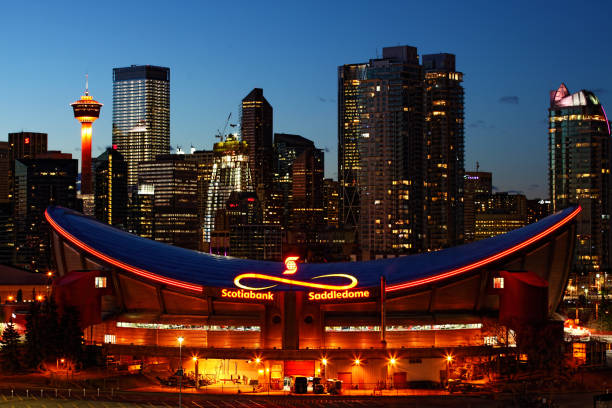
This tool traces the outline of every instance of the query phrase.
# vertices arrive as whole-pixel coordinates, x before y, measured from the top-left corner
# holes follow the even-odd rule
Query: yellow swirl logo
[[[318,279],[330,277],[341,278],[347,279],[348,284],[342,285],[333,285],[321,283],[310,282],[284,278],[275,276],[257,273],[245,273],[235,277],[234,284],[238,287],[247,290],[263,290],[272,288],[278,285],[278,283],[295,286],[327,290],[347,290],[353,288],[358,284],[358,280],[354,276],[346,274],[327,274],[314,277],[311,279]],[[270,282],[278,282],[275,284],[266,286],[256,287],[245,285],[241,280],[262,280]]]
[[[256,291],[269,289],[281,284],[302,287],[335,291],[342,291],[351,289],[357,285],[358,281],[354,276],[346,274],[329,274],[313,277],[311,280],[325,278],[343,278],[347,280],[347,283],[343,285],[334,285],[316,282],[311,282],[257,273],[244,273],[235,277],[234,284],[241,289]],[[300,258],[296,256],[290,256],[285,259],[284,263],[286,268],[282,273],[286,275],[291,275],[296,273],[298,268],[297,261]],[[269,282],[276,282],[275,284],[263,286],[251,286],[241,282],[244,280],[261,280]]]

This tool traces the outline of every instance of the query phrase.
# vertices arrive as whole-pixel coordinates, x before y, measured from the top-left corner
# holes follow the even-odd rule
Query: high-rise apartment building
[[[305,150],[298,155],[293,162],[292,167],[292,184],[290,228],[294,229],[311,230],[320,230],[324,225],[323,179],[324,177],[324,154],[321,149],[311,148]]]
[[[280,219],[280,224],[285,228],[289,228],[293,214],[292,211],[293,206],[294,164],[297,158],[305,152],[311,150],[316,150],[314,142],[299,135],[282,133],[275,133],[274,138],[274,146],[277,156],[276,160],[277,164],[275,190],[279,195]],[[301,165],[302,178],[306,176],[304,167],[306,158],[304,155]],[[307,193],[301,190],[300,194],[303,196]],[[300,187],[302,189],[306,188],[305,184]],[[306,179],[301,180],[304,184]]]
[[[191,154],[185,155],[186,160],[193,162],[196,166],[197,178],[197,198],[199,234],[199,244],[200,250],[204,251],[205,249],[203,237],[204,225],[204,221],[206,213],[206,207],[208,191],[212,175],[212,171],[214,162],[214,151],[199,150],[197,151],[193,151]]]
[[[363,87],[362,83],[365,79],[367,64],[349,64],[338,67],[338,180],[340,184],[340,224],[346,227],[358,228],[360,206],[358,182],[360,167],[360,142],[362,135],[361,125],[363,109]]]
[[[138,167],[139,186],[150,185],[154,186],[153,229],[153,235],[155,240],[181,247],[198,250],[197,182],[196,164],[185,159],[185,155],[174,155],[161,155],[152,161],[141,162]]]
[[[464,238],[466,242],[471,242],[476,239],[475,220],[475,200],[481,195],[491,196],[492,192],[492,173],[476,171],[477,172],[466,172],[464,176]]]
[[[22,132],[8,133],[8,158],[9,162],[8,185],[8,198],[13,200],[14,176],[14,170],[15,160],[35,158],[33,157],[39,153],[47,152],[47,140],[48,136],[46,133],[34,132]]]
[[[463,222],[464,140],[464,91],[461,85],[463,74],[455,70],[455,55],[445,53],[424,55],[421,60],[425,74],[425,129],[427,172],[426,176],[427,214],[427,249],[434,250],[457,245],[463,242],[464,227]]]
[[[207,197],[203,227],[203,243],[211,243],[211,235],[215,228],[215,223],[217,211],[225,209],[227,201],[232,192],[240,192],[253,191],[250,176],[248,151],[246,142],[240,141],[236,135],[228,135],[224,141],[215,143],[213,150],[214,152],[214,161],[212,169],[211,178],[207,193]]]
[[[416,48],[408,46],[384,47],[382,58],[370,60],[366,70],[366,79],[360,82],[363,99],[363,111],[361,127],[359,187],[360,192],[359,238],[364,259],[405,254],[420,251],[424,248],[425,230],[425,149],[423,104],[423,75]]]
[[[138,182],[138,164],[145,161],[152,161],[159,155],[170,153],[170,68],[147,65],[141,66],[133,65],[129,67],[113,69],[113,131],[112,139],[113,145],[123,156],[128,166],[128,187],[136,186]]]
[[[127,211],[128,201],[127,178],[127,164],[120,153],[116,149],[108,148],[106,151],[93,160],[93,172],[95,204],[94,214],[97,219],[110,225],[116,226],[120,228],[127,228]]]
[[[38,153],[35,158],[21,159],[15,161],[15,196],[16,264],[34,271],[44,271],[51,266],[51,257],[49,237],[49,227],[45,219],[44,212],[49,205],[57,205],[81,211],[82,209],[76,196],[76,186],[78,167],[78,161],[69,154],[57,152]]]
[[[549,124],[549,189],[554,213],[572,205],[581,205],[582,211],[578,216],[575,254],[576,270],[591,276],[591,283],[594,278],[595,272],[609,268],[611,255],[610,218],[612,212],[611,187],[611,177],[610,124],[601,103],[593,92],[584,89],[571,95],[564,83],[558,88],[550,93]]]

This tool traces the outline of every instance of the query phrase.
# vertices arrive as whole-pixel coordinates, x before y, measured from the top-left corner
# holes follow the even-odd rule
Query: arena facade
[[[430,253],[364,262],[316,264],[299,263],[297,257],[288,257],[284,263],[247,260],[217,256],[179,248],[135,236],[65,208],[49,207],[45,216],[52,229],[53,250],[58,270],[53,293],[60,304],[79,307],[88,343],[104,344],[108,352],[121,360],[140,359],[146,364],[164,362],[176,367],[178,358],[178,338],[182,336],[183,365],[189,370],[220,380],[253,379],[277,389],[285,376],[300,375],[342,379],[346,386],[372,387],[384,380],[400,387],[412,381],[442,381],[451,363],[476,367],[496,343],[500,325],[512,319],[536,322],[551,321],[564,293],[573,256],[576,217],[581,207],[568,208],[518,230],[478,242]]]

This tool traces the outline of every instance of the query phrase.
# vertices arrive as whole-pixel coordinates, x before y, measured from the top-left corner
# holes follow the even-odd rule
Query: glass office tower
[[[362,83],[365,79],[367,64],[348,64],[338,67],[338,180],[340,184],[340,224],[346,227],[358,227],[360,207],[358,179],[360,167],[360,159],[359,142],[362,134],[361,125],[363,106]]]
[[[214,144],[214,160],[212,169],[211,180],[208,188],[203,229],[203,243],[211,243],[211,235],[215,228],[215,220],[218,210],[225,209],[226,203],[232,192],[242,192],[253,191],[249,169],[249,160],[247,142],[238,140],[237,135],[228,135],[224,141],[219,142]]]
[[[588,284],[593,284],[598,271],[603,271],[610,267],[611,240],[610,235],[611,194],[610,185],[611,178],[610,127],[603,108],[598,99],[592,92],[585,90],[570,94],[564,83],[550,94],[549,123],[549,189],[554,213],[572,205],[580,205],[583,210],[578,216],[576,245],[575,250],[575,271],[589,279]]]
[[[159,155],[170,153],[170,68],[146,65],[142,66],[133,66],[113,69],[113,130],[112,141],[117,150],[122,154],[128,165],[128,187],[138,185],[138,166],[140,162],[153,160]]]

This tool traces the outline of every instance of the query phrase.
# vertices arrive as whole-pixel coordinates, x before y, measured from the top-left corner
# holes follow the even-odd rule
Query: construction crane
[[[218,130],[217,134],[215,137],[219,138],[222,141],[225,136],[225,132],[226,134],[227,127],[231,118],[231,112],[230,112],[225,123],[222,131]],[[232,127],[234,126],[233,124]]]

